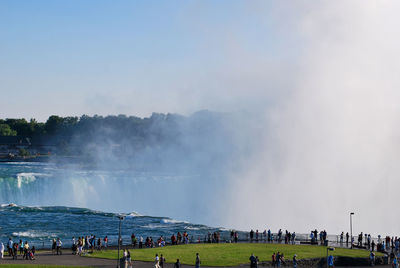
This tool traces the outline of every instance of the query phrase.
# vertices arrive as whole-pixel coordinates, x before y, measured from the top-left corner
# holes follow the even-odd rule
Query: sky
[[[0,118],[25,117],[45,121],[50,115],[117,114],[148,116],[153,112],[190,114],[201,109],[228,112],[250,111],[254,116],[249,118],[245,129],[236,133],[238,142],[243,144],[257,133],[258,146],[241,159],[243,170],[231,174],[220,204],[216,209],[220,216],[216,221],[223,226],[246,229],[251,225],[263,228],[266,221],[275,229],[284,228],[306,231],[310,228],[326,228],[337,233],[347,229],[349,212],[355,212],[356,231],[370,230],[376,234],[385,232],[400,233],[394,212],[398,200],[399,174],[400,100],[400,53],[400,19],[398,15],[400,4],[396,1],[366,1],[362,0],[336,1],[89,1],[0,1]]]
[[[123,114],[147,116],[154,112],[167,112],[189,114],[202,109],[226,111],[245,109],[249,102],[259,102],[249,91],[265,91],[266,85],[257,84],[260,77],[272,75],[256,69],[261,67],[278,68],[282,61],[294,62],[299,47],[293,45],[295,36],[279,33],[287,27],[274,19],[276,15],[268,4],[256,1],[250,5],[243,1],[88,1],[1,1],[0,6],[0,88],[3,101],[0,110],[1,118],[36,118],[42,122],[55,113],[62,116],[87,114],[92,115]],[[258,6],[262,7],[266,14],[258,11]]]

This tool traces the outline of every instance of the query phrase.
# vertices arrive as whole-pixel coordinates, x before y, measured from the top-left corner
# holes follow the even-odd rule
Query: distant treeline
[[[182,116],[167,114],[169,115],[157,114],[154,113],[150,118],[141,118],[133,116],[120,115],[116,116],[107,116],[105,117],[96,115],[92,117],[91,116],[83,115],[80,117],[62,117],[55,115],[50,116],[45,123],[39,122],[32,118],[29,122],[25,119],[0,119],[0,136],[22,136],[30,138],[38,137],[46,135],[51,136],[61,135],[64,136],[72,136],[84,132],[91,132],[104,127],[121,130],[124,129],[127,133],[140,135],[152,122],[162,120],[170,121],[183,118]]]
[[[105,117],[96,115],[92,116],[83,115],[80,117],[62,117],[55,115],[50,116],[45,123],[38,122],[33,118],[29,122],[25,119],[0,119],[0,136],[21,136],[31,138],[36,138],[44,136],[50,137],[59,136],[68,137],[79,136],[83,134],[87,137],[100,131],[106,131],[108,135],[114,132],[115,136],[110,136],[115,139],[131,136],[140,137],[144,138],[150,135],[159,135],[161,130],[165,130],[166,126],[169,132],[173,131],[179,125],[187,123],[189,118],[175,114],[165,114],[153,113],[151,117],[147,118],[141,118],[133,116],[120,115],[116,116],[111,115]],[[211,113],[204,111],[196,114],[205,113]]]
[[[32,151],[36,148],[55,148],[51,151],[58,155],[80,156],[89,159],[95,159],[106,162],[119,162],[129,159],[144,163],[152,162],[169,164],[172,162],[180,164],[187,162],[210,166],[226,158],[226,154],[232,150],[229,133],[231,129],[224,126],[227,118],[225,114],[206,111],[201,111],[189,116],[185,116],[174,114],[165,114],[153,113],[150,117],[144,118],[123,115],[113,116],[99,116],[63,117],[51,115],[45,123],[37,122],[34,118],[29,121],[22,119],[8,119],[0,120],[0,136],[13,136],[26,137],[30,139]]]

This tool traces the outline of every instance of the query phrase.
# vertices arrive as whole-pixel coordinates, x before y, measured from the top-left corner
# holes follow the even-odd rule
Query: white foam
[[[39,238],[42,237],[48,238],[50,237],[54,237],[57,235],[50,233],[41,232],[30,230],[27,231],[15,232],[12,233],[13,236],[18,237]]]
[[[200,230],[200,228],[199,227],[195,227],[187,226],[183,229],[188,230]]]
[[[10,204],[1,204],[0,206],[1,208],[10,207],[15,207],[19,206],[13,203],[8,203]]]
[[[135,212],[132,212],[128,214],[124,215],[127,217],[143,217],[143,215],[139,214],[140,213],[133,211]]]
[[[161,218],[160,223],[167,224],[172,224],[185,223],[189,223],[185,221],[181,221],[173,219],[165,218],[167,219],[162,219]]]

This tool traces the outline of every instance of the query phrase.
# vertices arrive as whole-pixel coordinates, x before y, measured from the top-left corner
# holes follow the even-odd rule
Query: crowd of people
[[[393,237],[387,236],[383,238],[379,235],[376,243],[370,234],[359,233],[357,237],[357,242],[347,233],[341,232],[339,246],[346,241],[346,246],[349,247],[349,239],[351,246],[366,249],[370,251],[370,261],[371,265],[375,263],[375,251],[383,252],[388,255],[392,264],[397,265],[397,258],[400,254],[400,237]],[[205,235],[203,241],[200,237],[194,242],[193,236],[189,236],[188,232],[184,231],[183,233],[179,232],[172,234],[168,242],[164,235],[155,240],[151,236],[145,239],[140,235],[138,239],[133,232],[131,238],[131,245],[133,249],[137,248],[144,248],[165,247],[167,244],[174,245],[186,244],[196,242],[199,243],[221,243],[221,235],[217,230],[213,233],[209,232]],[[279,229],[277,233],[272,233],[270,229],[261,232],[252,230],[246,235],[241,234],[242,241],[257,242],[270,242],[292,244],[296,244],[296,233]],[[72,237],[72,254],[80,255],[92,252],[98,250],[106,249],[109,245],[109,241],[107,236],[100,238],[93,234],[89,236],[83,236],[76,238]],[[4,252],[14,259],[22,258],[28,260],[34,260],[36,251],[35,246],[31,247],[28,241],[14,241],[10,237],[8,241],[5,245],[0,241],[0,259],[4,259]],[[325,230],[318,232],[316,229],[310,232],[308,243],[315,244],[327,245],[328,239],[327,233]],[[284,253],[278,252],[272,255],[271,263],[278,267],[286,263]],[[61,256],[63,244],[60,238],[52,239],[52,253]],[[239,239],[239,232],[232,230],[230,232],[230,240],[225,237],[224,242],[238,243]],[[126,248],[123,253],[123,257],[126,261],[126,267],[130,267],[132,263],[129,250]],[[251,255],[250,262],[251,267],[258,267],[259,260],[257,256]],[[156,260],[156,268],[162,268],[165,261],[162,255]],[[295,268],[297,264],[296,254],[294,255],[292,261]],[[179,268],[180,264],[179,259],[174,267]],[[122,238],[118,242],[122,246]],[[301,241],[305,240],[303,236]]]
[[[285,231],[285,235],[283,235],[282,228],[281,230],[280,228],[276,234],[272,233],[270,229],[266,230],[264,230],[261,234],[258,229],[254,232],[253,228],[249,233],[249,238],[250,242],[257,242],[261,241],[268,242],[277,242],[281,243],[283,240],[285,244],[294,244],[296,239],[296,233],[294,232]],[[238,233],[236,232],[234,233],[235,237],[236,242],[238,238]],[[232,231],[231,233],[231,238],[232,236]]]
[[[14,242],[11,237],[9,239],[6,245],[7,245],[7,249],[8,255],[13,259],[15,260],[19,258],[17,257],[21,257],[23,259],[30,260],[34,260],[35,258],[35,253],[36,251],[35,246],[30,247],[28,241],[23,242],[22,240],[19,240],[19,242]],[[0,241],[0,259],[4,259],[4,253],[6,248],[4,244]]]
[[[96,237],[95,235],[91,234],[90,236],[86,236],[78,237],[77,240],[74,236],[72,239],[72,254],[82,256],[80,255],[85,254],[89,252],[93,253],[94,250],[101,250],[108,247],[108,236],[103,237],[105,238]],[[58,256],[59,249],[58,245],[57,245],[55,240],[53,240],[53,251],[55,248]],[[59,254],[62,254],[61,250]],[[59,247],[61,248],[62,243]]]
[[[286,266],[287,264],[286,260],[285,259],[284,253],[282,253],[278,251],[277,253],[274,252],[271,257],[271,263],[270,263],[273,267],[277,267]],[[252,253],[249,259],[250,261],[250,268],[258,268],[260,260],[259,260],[258,256],[254,256]],[[294,268],[297,268],[298,262],[297,258],[297,254],[294,254],[292,258],[292,264]],[[333,257],[331,262],[328,262],[329,266],[332,267],[333,265]]]

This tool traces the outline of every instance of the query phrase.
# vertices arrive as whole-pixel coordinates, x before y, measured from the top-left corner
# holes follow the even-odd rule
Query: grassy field
[[[179,257],[181,264],[188,264],[193,265],[195,261],[195,255],[197,251],[200,256],[202,265],[207,266],[235,266],[249,262],[249,258],[252,253],[259,257],[260,261],[270,261],[273,253],[279,252],[284,253],[285,258],[290,261],[295,253],[298,259],[305,259],[326,257],[326,247],[320,246],[299,245],[243,243],[233,244],[225,244],[196,244],[162,247],[164,248],[140,249],[130,250],[133,260],[148,261],[153,261],[156,253],[161,254],[165,257],[167,262],[172,263]],[[369,252],[364,250],[336,248],[335,251],[330,251],[335,256],[362,257],[369,257]],[[108,251],[95,252],[88,256],[102,258],[113,259],[117,258],[117,250],[106,250]]]

